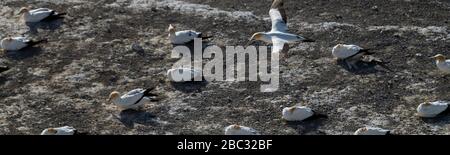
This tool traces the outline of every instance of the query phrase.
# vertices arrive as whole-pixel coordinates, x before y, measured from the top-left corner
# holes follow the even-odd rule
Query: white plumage
[[[345,59],[349,57],[353,56],[359,53],[359,52],[364,49],[356,45],[351,45],[337,44],[332,50],[332,55],[337,58],[340,59]]]
[[[252,40],[259,40],[263,41],[267,43],[272,43],[273,47],[272,52],[279,52],[283,51],[285,43],[289,43],[301,41],[308,42],[314,42],[314,41],[298,35],[289,33],[288,32],[287,20],[283,6],[283,1],[281,0],[274,0],[271,8],[269,12],[270,17],[271,19],[272,27],[271,31],[267,32],[259,32],[254,34],[247,45],[249,45],[250,44]]]
[[[441,54],[439,54],[433,57],[436,61],[436,65],[440,71],[441,71],[445,73],[450,73],[450,60],[446,60],[445,56]]]
[[[121,96],[120,96],[119,92],[114,91],[114,92],[111,93],[108,101],[111,102],[112,102],[117,106],[125,110],[128,109],[137,109],[143,105],[145,105],[143,104],[152,100],[145,95],[146,90],[142,89],[135,89],[131,91],[130,91],[127,93]]]
[[[1,44],[2,49],[9,51],[15,51],[20,50],[28,46],[29,46],[30,40],[24,37],[16,37],[10,38],[12,37],[8,37],[3,39],[2,39],[0,44]]]
[[[435,117],[441,113],[447,110],[448,106],[448,103],[446,102],[441,101],[438,101],[434,102],[428,102],[420,104],[417,109],[418,115],[418,116],[428,118]]]
[[[169,25],[169,30],[168,28],[169,34],[169,39],[172,44],[177,44],[177,45],[181,44],[185,44],[190,42],[194,40],[196,38],[202,38],[202,34],[201,32],[197,32],[192,30],[176,31],[174,26],[173,25]]]
[[[307,107],[301,106],[293,106],[295,107],[284,108],[282,112],[282,118],[287,121],[302,121],[314,115],[314,114],[313,110]]]
[[[20,11],[21,14],[23,14],[22,16],[25,22],[39,22],[50,16],[55,15],[57,15],[54,10],[53,10],[46,8],[40,8],[31,10],[31,7],[26,7],[28,8],[22,8]]]
[[[252,128],[244,126],[236,125],[231,125],[225,128],[225,135],[259,135],[259,132]]]
[[[68,126],[63,126],[65,127],[53,128],[49,128],[42,131],[41,135],[74,135],[76,133],[76,129],[72,127]]]
[[[363,127],[365,128],[361,128],[357,130],[354,134],[355,135],[385,135],[389,134],[389,132],[391,131],[387,130],[381,128],[371,127]]]
[[[202,79],[202,72],[198,70],[187,68],[174,68],[176,69],[171,69],[167,71],[167,76],[170,81],[175,82],[185,82],[194,81],[197,79],[201,81]]]

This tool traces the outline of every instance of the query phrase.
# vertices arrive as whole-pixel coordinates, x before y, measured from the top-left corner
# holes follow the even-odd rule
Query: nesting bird
[[[417,109],[417,113],[419,117],[430,118],[435,117],[445,111],[449,110],[449,106],[447,102],[439,101],[435,101],[437,102],[426,102],[419,105]]]
[[[259,135],[259,132],[252,128],[244,126],[237,125],[235,124],[236,125],[231,125],[225,128],[225,135]]]
[[[288,32],[287,18],[283,4],[283,0],[273,0],[271,8],[269,12],[272,24],[272,29],[268,32],[258,32],[253,35],[252,36],[247,44],[247,46],[251,44],[254,40],[257,40],[272,44],[273,46],[272,52],[279,52],[284,51],[285,54],[288,50],[287,43],[300,42],[298,41],[309,42],[315,42],[313,40],[294,34]]]
[[[212,38],[212,36],[202,36],[204,35],[200,32],[197,32],[192,30],[176,31],[176,27],[171,24],[170,23],[168,30],[169,34],[168,37],[171,43],[175,45],[180,45],[187,44],[193,41],[194,41],[195,38],[201,38],[202,40]]]
[[[446,57],[445,56],[441,54],[438,54],[435,56],[431,58],[434,58],[436,62],[436,65],[440,71],[441,71],[448,74],[449,72],[450,74],[450,60],[446,60]]]
[[[174,68],[176,69],[171,69],[167,71],[167,74],[166,74],[170,82],[188,82],[192,81],[203,80],[202,73],[202,71],[189,68]]]
[[[353,134],[356,135],[388,135],[391,133],[389,132],[391,131],[380,128],[372,127],[362,127],[364,128],[360,128]]]
[[[47,20],[57,19],[58,18],[62,18],[67,13],[58,13],[53,10],[46,8],[44,8],[32,9],[31,5],[27,7],[22,7],[19,12],[19,13],[24,21],[25,22],[32,23],[39,22]]]
[[[375,53],[370,51],[370,49],[365,49],[359,46],[355,45],[337,44],[339,45],[334,46],[332,50],[332,55],[338,60],[336,61],[341,61],[345,62],[345,63],[349,69],[356,69],[360,68],[355,64],[358,62],[363,62],[365,63],[378,65],[386,69],[386,70],[393,71],[388,67],[386,65],[387,63],[378,58],[371,56]]]
[[[108,102],[113,103],[120,108],[124,110],[131,109],[137,110],[138,109],[147,102],[153,101],[157,101],[153,98],[159,95],[151,93],[151,91],[155,88],[150,88],[152,89],[135,89],[121,96],[120,97],[120,93],[116,91],[112,92],[109,96]]]
[[[287,121],[301,121],[317,116],[317,117],[322,116],[326,117],[325,116],[320,114],[315,113],[312,109],[304,106],[295,106],[291,107],[288,107],[283,109],[282,112],[282,119],[286,120]]]
[[[339,44],[332,48],[332,54],[335,58],[339,59],[343,59],[343,60],[354,57],[358,55],[359,55],[360,58],[363,55],[368,55],[373,54],[369,49],[365,49],[356,45],[351,45]]]
[[[75,128],[68,126],[63,126],[65,127],[53,128],[48,128],[42,131],[41,135],[72,135],[77,134],[77,130]]]
[[[8,51],[18,51],[25,48],[33,46],[38,44],[47,42],[47,39],[40,40],[36,41],[28,39],[24,37],[8,37],[3,39],[2,39],[0,43],[2,49]]]

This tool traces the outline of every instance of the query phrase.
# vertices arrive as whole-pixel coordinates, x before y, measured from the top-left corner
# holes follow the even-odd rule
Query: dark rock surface
[[[368,125],[392,130],[392,134],[450,134],[450,114],[433,119],[421,119],[415,116],[417,106],[428,98],[439,100],[450,100],[450,78],[439,73],[429,57],[439,53],[450,56],[450,2],[446,0],[325,0],[285,0],[290,31],[315,39],[315,43],[291,44],[287,62],[282,67],[280,91],[273,93],[260,93],[260,82],[212,82],[201,84],[172,85],[166,81],[165,73],[178,60],[170,58],[172,47],[168,42],[166,30],[169,24],[174,24],[180,29],[192,29],[216,36],[211,42],[220,45],[243,45],[254,32],[269,30],[268,12],[271,0],[67,0],[63,1],[57,0],[2,0],[0,7],[0,37],[24,35],[37,39],[48,38],[50,42],[26,51],[4,53],[0,55],[0,65],[10,66],[10,70],[0,74],[0,134],[39,134],[44,128],[68,125],[90,134],[223,134],[224,127],[236,123],[254,128],[265,134],[352,134],[356,129]],[[334,63],[331,54],[331,48],[338,43],[358,44],[363,47],[375,49],[375,56],[390,62],[388,66],[395,71],[391,73],[376,67],[374,72],[353,73]],[[121,111],[106,103],[109,93],[115,90],[123,92],[136,88],[154,87],[157,93],[164,94],[159,102],[146,104],[142,111]],[[24,24],[17,24],[19,8],[28,4],[40,7],[49,7],[69,15],[62,23],[58,22],[39,25],[35,34]],[[281,120],[281,108],[298,104],[307,105],[320,112],[327,114],[329,118],[299,123],[286,123]]]

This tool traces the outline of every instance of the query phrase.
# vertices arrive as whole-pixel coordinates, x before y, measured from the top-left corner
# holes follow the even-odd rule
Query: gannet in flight
[[[197,32],[192,30],[176,31],[176,28],[171,24],[170,23],[168,30],[169,34],[168,37],[171,43],[175,45],[181,45],[189,43],[193,41],[194,41],[195,38],[199,38],[204,39],[212,38],[212,36],[202,36],[204,35],[200,32]]]
[[[282,111],[282,119],[288,121],[302,121],[310,118],[317,117],[327,117],[324,115],[315,113],[312,109],[304,106],[294,106],[292,107],[284,108]]]
[[[137,110],[140,107],[145,103],[151,101],[156,101],[153,97],[159,96],[150,92],[155,88],[151,88],[153,89],[145,89],[147,90],[141,89],[135,89],[121,96],[120,97],[120,93],[116,91],[112,92],[109,96],[108,102],[113,103],[117,106],[124,110],[131,109]]]
[[[353,134],[356,135],[390,135],[390,131],[389,130],[381,129],[383,128],[369,127],[362,127],[364,128],[360,128]]]
[[[53,10],[46,8],[31,9],[33,8],[30,6],[27,7],[23,7],[21,8],[19,13],[25,22],[33,23],[37,22],[41,22],[41,21],[54,19],[61,18],[65,15],[67,14],[65,13],[58,13]]]
[[[203,80],[202,76],[202,72],[198,70],[187,68],[174,68],[176,69],[171,69],[167,71],[167,74],[166,74],[170,82],[192,82],[196,80],[194,79],[198,79]]]
[[[225,135],[259,135],[259,132],[252,128],[238,125],[234,124],[236,125],[231,125],[225,128]]]
[[[2,39],[0,43],[3,50],[10,51],[17,51],[25,48],[28,47],[34,46],[34,45],[47,42],[47,39],[36,41],[31,40],[24,37],[8,37],[3,39]]]
[[[449,72],[450,74],[450,60],[446,60],[446,57],[444,55],[440,54],[437,55],[431,58],[434,58],[436,60],[436,64],[439,70],[443,72],[448,74]]]
[[[254,40],[264,41],[264,42],[268,43],[273,44],[273,47],[272,52],[279,52],[284,51],[288,49],[287,44],[287,43],[300,42],[298,41],[309,42],[313,42],[315,41],[301,36],[300,35],[292,34],[288,32],[287,19],[284,7],[283,6],[283,0],[273,0],[273,2],[271,8],[269,12],[272,23],[272,27],[271,31],[267,32],[258,32],[253,35],[250,39],[246,46],[250,45]]]
[[[42,131],[41,135],[72,135],[77,134],[77,130],[75,128],[68,126],[63,126],[65,127],[53,128],[49,128]]]
[[[430,118],[435,117],[440,114],[444,112],[445,111],[449,110],[449,106],[448,103],[441,101],[437,101],[435,102],[426,102],[419,105],[417,109],[418,115],[420,117]]]

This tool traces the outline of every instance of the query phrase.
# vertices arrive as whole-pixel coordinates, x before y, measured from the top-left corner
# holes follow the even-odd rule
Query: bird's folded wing
[[[272,32],[277,31],[282,32],[286,32],[288,31],[287,22],[287,17],[283,6],[283,2],[280,0],[274,0],[274,1],[271,8],[269,12],[270,18],[271,16],[272,26]]]
[[[37,9],[31,10],[28,12],[32,13],[44,11],[54,11],[47,8],[39,8]]]
[[[133,90],[125,94],[127,96],[133,96],[141,94],[146,90],[143,89],[137,89]]]
[[[16,42],[18,42],[26,43],[30,42],[30,40],[24,37],[16,37],[12,39]]]
[[[51,11],[38,11],[31,13],[30,11],[30,13],[33,18],[38,19],[43,19],[51,15],[52,15],[53,12]]]

